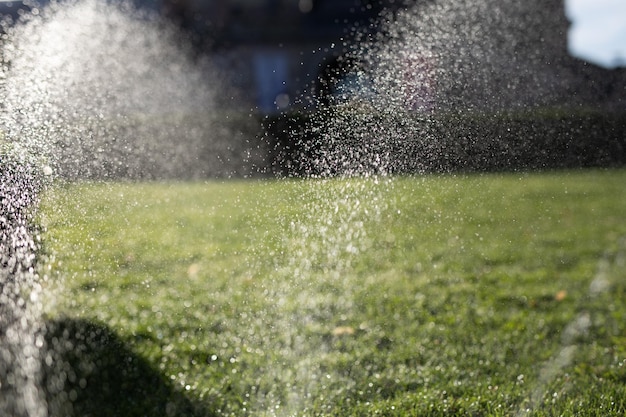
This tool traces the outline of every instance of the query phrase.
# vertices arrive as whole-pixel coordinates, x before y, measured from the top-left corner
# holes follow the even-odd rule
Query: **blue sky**
[[[565,0],[566,13],[572,24],[568,36],[569,51],[572,55],[585,60],[608,68],[621,67],[626,67],[626,0]]]

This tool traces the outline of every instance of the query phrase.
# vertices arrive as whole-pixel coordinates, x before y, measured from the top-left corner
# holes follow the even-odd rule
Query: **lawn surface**
[[[239,181],[199,183],[120,183],[56,185],[45,194],[39,213],[47,258],[40,265],[48,286],[48,345],[52,347],[47,370],[51,403],[71,403],[76,415],[323,415],[327,416],[550,415],[625,415],[626,402],[626,170],[528,174],[439,176],[291,181]]]

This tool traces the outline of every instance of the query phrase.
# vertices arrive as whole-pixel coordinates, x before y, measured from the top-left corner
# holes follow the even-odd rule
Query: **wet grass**
[[[86,323],[112,336],[130,358],[153,376],[140,382],[159,380],[153,394],[179,398],[173,403],[155,397],[150,415],[169,415],[181,403],[184,414],[213,415],[437,416],[450,415],[623,415],[626,410],[626,170],[526,174],[435,176],[355,180],[121,184],[74,184],[53,186],[44,198],[40,212],[48,261],[40,266],[49,284],[48,317],[52,322]],[[71,388],[70,402],[86,403],[108,371],[91,372]],[[105,414],[142,415],[141,406],[120,409],[109,399],[100,403]],[[151,390],[127,390],[141,405]],[[107,367],[107,361],[93,360],[91,368]],[[124,372],[118,362],[114,372]]]

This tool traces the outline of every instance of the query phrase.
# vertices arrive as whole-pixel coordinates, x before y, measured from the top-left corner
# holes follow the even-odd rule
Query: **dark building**
[[[323,69],[345,53],[357,31],[362,34],[376,30],[376,19],[383,10],[401,8],[401,0],[199,0],[163,0],[159,7],[162,13],[174,21],[191,34],[198,48],[209,54],[218,65],[232,75],[234,83],[255,106],[261,114],[271,114],[295,106],[306,106],[306,96],[314,93],[314,86]]]

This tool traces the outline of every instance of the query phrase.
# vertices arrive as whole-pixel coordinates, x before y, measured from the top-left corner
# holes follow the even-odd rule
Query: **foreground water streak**
[[[43,185],[39,168],[23,158],[10,157],[5,154],[0,153],[0,333],[0,414],[8,416],[46,416],[47,412],[43,389],[40,384],[41,354],[44,343],[41,316],[42,307],[41,303],[42,283],[36,271],[37,254],[39,247],[38,236],[32,226],[34,210],[37,204],[39,193]]]

